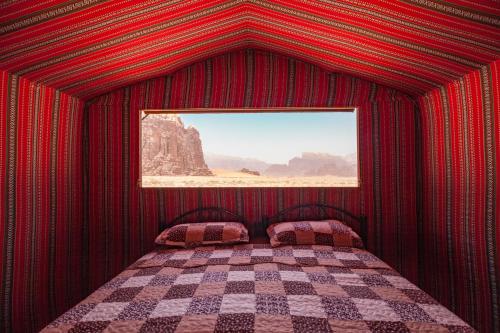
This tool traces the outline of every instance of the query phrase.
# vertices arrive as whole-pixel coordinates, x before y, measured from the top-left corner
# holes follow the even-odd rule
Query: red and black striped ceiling
[[[105,1],[99,0],[41,1],[4,1],[0,6],[0,68],[83,98],[89,98],[125,85],[171,72],[186,64],[214,55],[242,48],[260,48],[288,55],[318,64],[331,71],[347,73],[394,87],[412,94],[421,94],[500,58],[500,3],[492,1],[450,0],[363,1],[353,0],[269,0],[187,0]]]

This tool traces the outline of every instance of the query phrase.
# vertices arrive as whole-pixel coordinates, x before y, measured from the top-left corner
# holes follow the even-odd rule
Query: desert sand
[[[358,187],[358,181],[356,177],[317,176],[299,177],[279,177],[257,176],[235,171],[216,169],[211,169],[215,176],[142,176],[142,187]]]

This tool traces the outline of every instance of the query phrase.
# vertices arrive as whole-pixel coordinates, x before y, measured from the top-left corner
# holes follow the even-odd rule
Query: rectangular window
[[[197,187],[358,187],[358,159],[357,116],[355,108],[273,108],[271,109],[233,109],[143,110],[141,116],[141,178],[139,182],[142,187],[190,188]]]

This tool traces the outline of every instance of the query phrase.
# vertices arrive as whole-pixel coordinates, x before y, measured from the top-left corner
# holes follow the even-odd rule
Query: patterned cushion
[[[180,224],[166,229],[157,237],[155,241],[157,244],[177,246],[188,248],[202,245],[225,244],[229,244],[240,243],[249,241],[248,231],[243,224],[235,222],[206,222],[204,223],[196,223]]]
[[[307,221],[283,222],[270,225],[267,229],[267,233],[270,238],[270,242],[273,247],[284,245],[328,245],[342,247],[352,247],[363,248],[363,243],[361,239],[351,228],[339,221],[335,220],[324,220],[322,221]]]

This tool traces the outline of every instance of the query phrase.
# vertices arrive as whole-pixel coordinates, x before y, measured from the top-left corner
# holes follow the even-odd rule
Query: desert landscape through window
[[[203,113],[149,113],[145,111],[141,116],[141,187],[347,187],[358,187],[357,128],[356,110],[347,112],[343,111],[325,112],[254,112],[250,113],[234,112],[221,113],[217,112]]]

